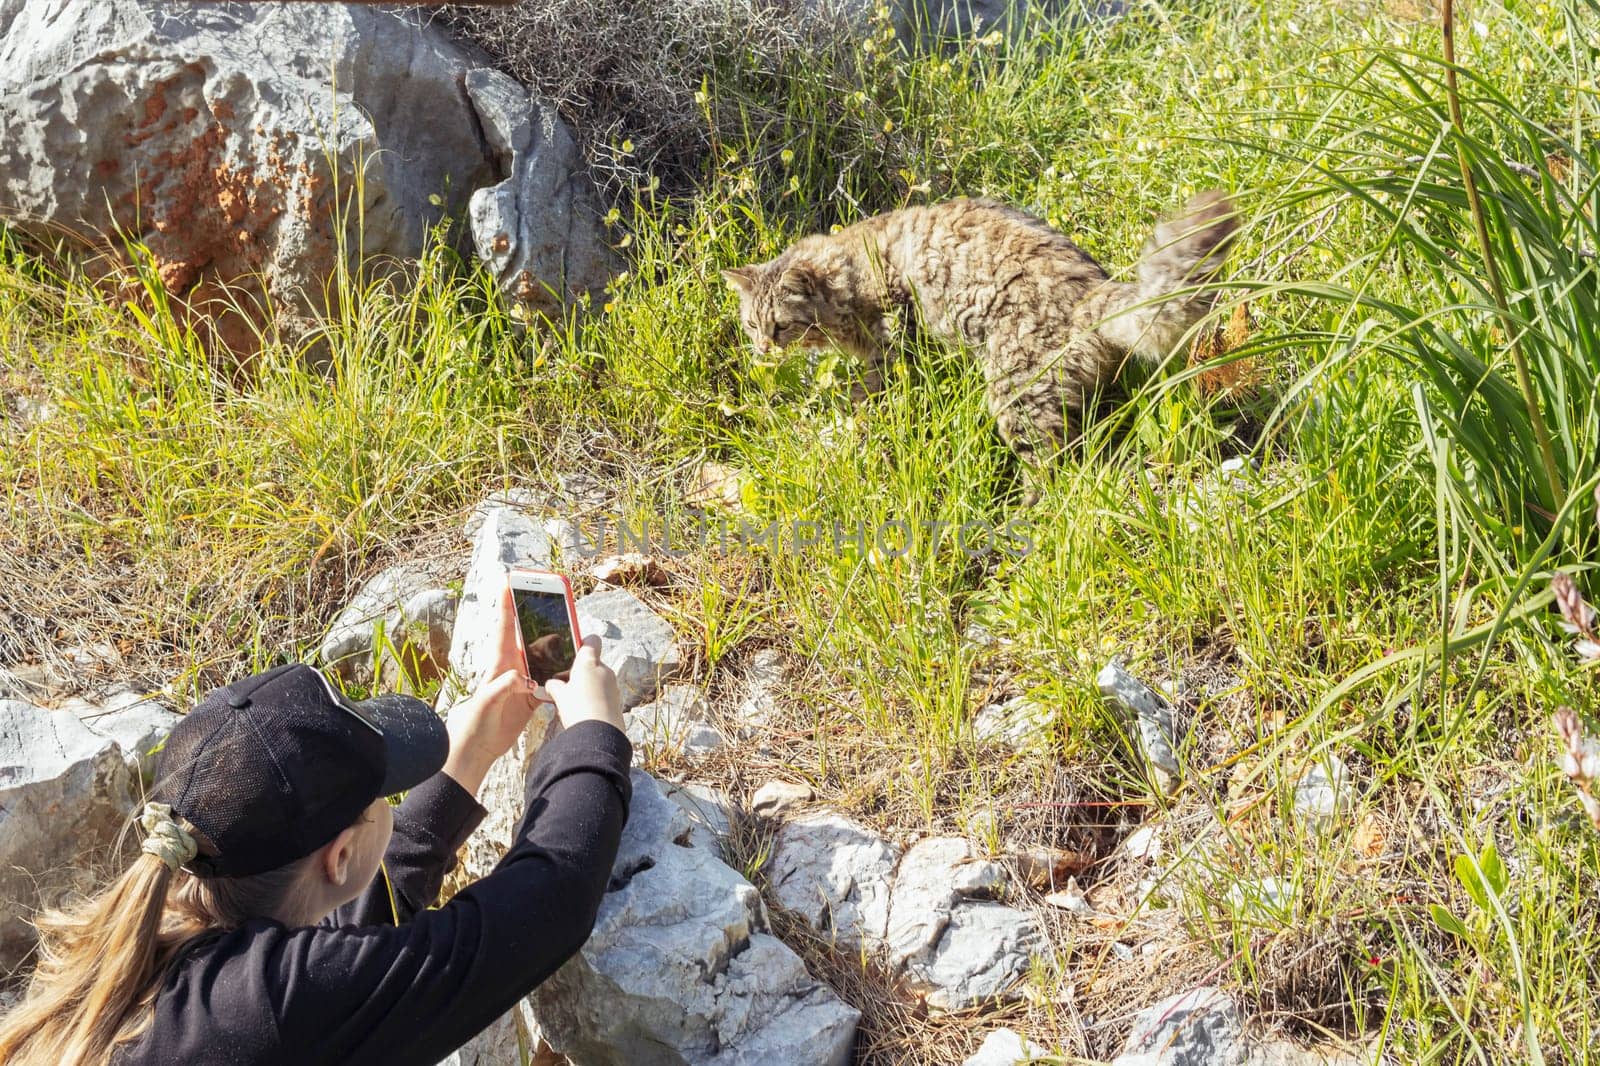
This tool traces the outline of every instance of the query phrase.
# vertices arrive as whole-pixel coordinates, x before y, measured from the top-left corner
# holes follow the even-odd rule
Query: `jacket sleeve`
[[[455,867],[457,851],[487,814],[473,796],[451,777],[441,772],[410,791],[394,812],[394,827],[378,877],[358,898],[338,908],[319,924],[326,927],[385,924],[399,925],[436,903],[445,876]]]
[[[494,870],[437,909],[421,909],[401,925],[384,924],[288,930],[268,951],[266,985],[276,1000],[271,1007],[285,1048],[315,1049],[315,1061],[334,1063],[434,1064],[477,1034],[572,957],[590,936],[617,852],[631,797],[631,746],[624,733],[603,722],[587,721],[561,732],[544,746],[527,785],[528,806],[517,827],[512,846]]]

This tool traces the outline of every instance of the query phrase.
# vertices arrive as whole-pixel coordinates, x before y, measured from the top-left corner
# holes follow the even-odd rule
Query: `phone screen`
[[[513,588],[513,598],[525,649],[529,678],[539,685],[570,669],[575,657],[575,648],[566,597],[559,593]]]

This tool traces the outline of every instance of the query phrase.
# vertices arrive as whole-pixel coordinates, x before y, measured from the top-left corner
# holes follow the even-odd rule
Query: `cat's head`
[[[851,334],[853,324],[835,302],[827,278],[812,265],[788,252],[771,261],[723,270],[721,275],[739,295],[741,322],[757,355],[796,345],[809,348],[823,348]]]

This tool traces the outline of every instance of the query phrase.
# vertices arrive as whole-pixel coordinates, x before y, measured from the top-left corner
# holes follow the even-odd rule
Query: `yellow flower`
[[[789,166],[793,163],[795,156],[793,150],[786,148],[780,154],[780,160],[785,167]]]

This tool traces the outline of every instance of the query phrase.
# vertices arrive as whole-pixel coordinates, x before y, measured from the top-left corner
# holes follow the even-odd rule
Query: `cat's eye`
[[[774,322],[771,331],[771,339],[774,343],[778,342],[782,328],[778,323]]]

